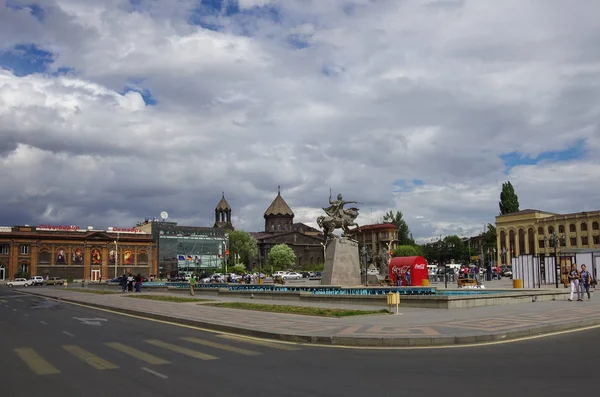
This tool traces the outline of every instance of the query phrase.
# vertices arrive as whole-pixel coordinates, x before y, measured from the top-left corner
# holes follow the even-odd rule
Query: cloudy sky
[[[62,224],[126,227],[166,209],[170,219],[189,225],[212,226],[215,207],[223,190],[233,209],[234,226],[249,231],[264,230],[263,213],[277,193],[277,185],[299,221],[312,224],[327,201],[330,189],[362,204],[360,224],[379,222],[385,210],[401,209],[415,237],[425,240],[447,234],[475,235],[497,215],[501,182],[512,180],[523,208],[535,208],[559,213],[600,209],[600,46],[600,3],[596,0],[438,0],[11,0],[0,1],[0,224]]]

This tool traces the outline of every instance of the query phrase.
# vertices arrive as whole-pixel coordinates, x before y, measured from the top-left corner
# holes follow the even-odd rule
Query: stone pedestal
[[[321,281],[321,285],[352,286],[361,285],[360,267],[359,260],[359,252],[357,242],[343,237],[339,238],[335,237],[327,246],[325,263]]]

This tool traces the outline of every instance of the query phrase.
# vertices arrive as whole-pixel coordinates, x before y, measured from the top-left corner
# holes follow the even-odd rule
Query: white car
[[[303,277],[302,276],[300,273],[294,272],[288,272],[282,275],[282,277],[283,280],[294,279],[299,280]]]
[[[36,286],[38,285],[40,286],[44,284],[44,278],[41,276],[34,276],[29,279],[30,283],[30,285]]]
[[[32,281],[28,280],[24,278],[16,278],[16,279],[12,281],[9,281],[5,284],[9,287],[20,286],[27,287],[31,285],[32,285]]]

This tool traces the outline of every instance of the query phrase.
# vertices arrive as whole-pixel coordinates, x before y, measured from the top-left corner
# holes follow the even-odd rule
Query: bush
[[[30,273],[28,272],[24,272],[20,271],[16,273],[15,272],[14,278],[24,278],[29,279],[30,277]]]
[[[69,275],[66,279],[67,283],[69,284],[73,283],[74,279],[75,278],[71,275]]]

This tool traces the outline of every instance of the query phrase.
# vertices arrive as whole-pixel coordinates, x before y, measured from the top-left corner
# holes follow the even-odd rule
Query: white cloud
[[[264,227],[263,213],[281,184],[283,195],[296,213],[296,220],[312,224],[328,201],[329,189],[362,203],[359,224],[377,221],[390,209],[401,209],[415,237],[425,239],[447,234],[476,234],[497,214],[500,185],[511,179],[520,197],[521,207],[570,212],[597,209],[600,138],[598,127],[600,95],[598,4],[589,1],[572,4],[556,1],[405,1],[239,1],[242,12],[228,17],[220,10],[208,20],[223,27],[219,32],[191,24],[197,3],[190,1],[140,1],[134,8],[126,1],[55,0],[44,4],[44,18],[39,22],[26,10],[0,8],[0,45],[7,49],[18,43],[33,43],[54,53],[52,72],[63,66],[75,70],[74,75],[57,77],[48,73],[19,76],[0,67],[0,166],[1,200],[9,204],[0,213],[8,224],[46,222],[125,226],[166,209],[179,222],[211,225],[214,208],[224,190],[239,228],[256,231]],[[530,156],[567,149],[577,144],[587,149],[573,160],[514,167],[507,176],[500,155],[517,151]],[[127,88],[151,94],[158,104],[147,107],[141,94]],[[266,5],[278,10],[277,19],[259,7]]]

